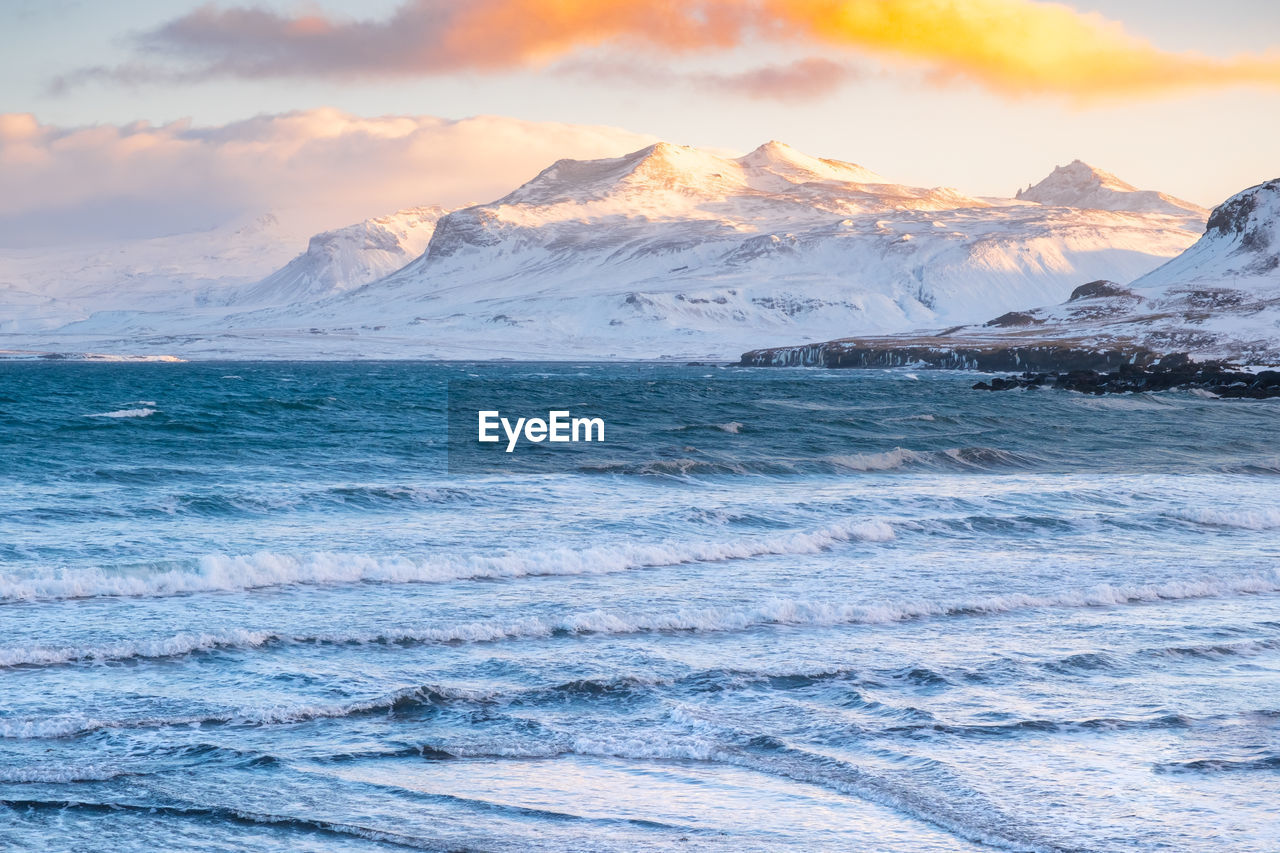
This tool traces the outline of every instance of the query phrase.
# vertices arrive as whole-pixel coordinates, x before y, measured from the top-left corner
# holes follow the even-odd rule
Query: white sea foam
[[[114,767],[92,765],[83,767],[12,767],[0,769],[0,782],[11,783],[69,783],[99,781],[105,781],[127,775],[130,772]]]
[[[1265,530],[1280,528],[1280,508],[1263,508],[1251,510],[1188,509],[1173,513],[1179,518],[1206,526],[1223,527],[1252,530]]]
[[[838,467],[856,471],[878,471],[895,470],[910,464],[925,462],[928,458],[926,454],[900,448],[884,452],[861,454],[840,454],[823,457],[824,461]]]
[[[146,417],[156,413],[157,409],[148,407],[136,408],[123,409],[107,412],[87,415],[87,417],[120,418],[137,418]]]
[[[250,648],[262,645],[278,637],[270,632],[230,629],[215,633],[183,633],[163,638],[147,640],[125,640],[93,647],[82,648],[71,646],[41,646],[9,648],[0,648],[0,667],[55,665],[76,662],[124,660],[139,658],[159,658],[179,656],[222,647]]]
[[[122,596],[162,596],[202,592],[235,591],[298,584],[340,584],[364,582],[421,583],[559,575],[589,575],[698,562],[716,562],[761,556],[818,553],[846,541],[884,542],[894,538],[893,528],[882,520],[850,519],[812,531],[797,531],[726,542],[623,543],[580,549],[563,548],[498,555],[441,555],[424,558],[322,552],[303,557],[265,552],[249,555],[210,555],[200,558],[194,568],[145,573],[119,573],[100,569],[51,571],[26,577],[0,578],[0,600],[30,600]]]
[[[422,687],[413,686],[399,689],[383,695],[361,700],[324,704],[304,704],[233,708],[213,713],[167,717],[103,719],[75,713],[28,718],[0,718],[0,739],[51,739],[71,737],[108,729],[132,729],[197,726],[215,724],[260,725],[282,725],[321,719],[333,719],[390,709],[406,700],[417,699],[425,701],[462,699],[481,702],[489,697],[479,692],[445,687]]]
[[[6,666],[60,664],[78,662],[178,656],[221,648],[254,648],[274,642],[353,644],[469,643],[543,639],[557,635],[621,635],[663,632],[732,632],[772,626],[827,627],[854,624],[885,624],[917,619],[989,615],[1048,608],[1089,608],[1280,592],[1280,570],[1236,578],[1210,578],[1141,585],[1101,585],[1041,595],[1018,593],[950,601],[919,599],[856,603],[777,599],[758,604],[690,607],[660,613],[642,614],[597,609],[550,617],[531,616],[517,619],[492,619],[382,632],[335,632],[300,635],[234,629],[212,633],[186,633],[158,640],[126,641],[89,648],[20,647],[0,649],[0,661]]]
[[[888,451],[860,454],[839,454],[819,457],[819,460],[835,467],[854,471],[867,472],[897,470],[909,466],[936,467],[958,467],[981,470],[996,466],[1025,464],[1025,458],[1009,451],[986,447],[968,447],[926,451],[917,451],[899,447]]]

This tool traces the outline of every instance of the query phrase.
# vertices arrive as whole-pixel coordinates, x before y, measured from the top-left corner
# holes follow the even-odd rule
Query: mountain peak
[[[1239,237],[1243,248],[1265,250],[1275,242],[1280,249],[1280,179],[1273,179],[1240,192],[1214,209],[1207,222],[1206,234],[1215,233],[1222,237]]]
[[[739,159],[743,164],[754,162],[793,162],[803,159],[814,159],[802,154],[791,146],[776,140],[771,140],[759,146],[750,153]]]
[[[1056,176],[1063,182],[1080,182],[1124,192],[1133,192],[1138,191],[1136,187],[1122,180],[1113,174],[1093,166],[1079,159],[1075,159],[1065,166],[1056,167],[1048,180]]]
[[[1031,186],[1026,190],[1019,190],[1015,197],[1023,200],[1036,201],[1040,203],[1073,206],[1072,201],[1085,198],[1101,189],[1124,193],[1138,192],[1137,188],[1110,173],[1090,165],[1078,158],[1066,165],[1055,167],[1052,172],[1038,183]]]
[[[810,184],[889,184],[884,178],[856,164],[807,155],[784,143],[772,139],[743,157],[731,160],[702,149],[660,141],[620,157],[592,160],[561,159],[494,205],[519,204],[547,205],[563,202],[582,202],[638,192],[675,192],[688,196],[703,194],[714,198],[746,192],[785,192]]]
[[[542,205],[603,198],[623,189],[680,189],[709,182],[726,180],[734,170],[734,164],[700,149],[663,142],[659,142],[619,157],[590,160],[561,159],[557,161],[525,184],[492,205],[497,206],[511,204],[531,204]]]
[[[1138,189],[1114,175],[1077,159],[1064,166],[1057,166],[1046,178],[1025,190],[1020,190],[1014,195],[1017,199],[1039,203],[1043,205],[1142,213],[1158,213],[1182,216],[1192,215],[1199,218],[1207,217],[1208,211],[1190,202],[1159,192]]]
[[[677,174],[696,174],[706,171],[715,172],[723,170],[725,163],[721,158],[697,148],[664,142],[658,142],[636,153],[631,175],[643,177],[670,178]]]
[[[775,140],[770,140],[736,161],[739,165],[748,170],[769,172],[791,180],[797,179],[835,181],[851,183],[886,183],[885,179],[875,173],[856,164],[836,160],[814,157],[803,153],[789,145]]]

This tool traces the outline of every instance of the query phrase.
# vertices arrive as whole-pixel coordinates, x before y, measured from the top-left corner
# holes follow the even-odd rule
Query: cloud
[[[266,211],[291,212],[312,230],[334,227],[410,206],[428,204],[458,205],[500,197],[557,159],[615,156],[649,145],[655,138],[616,129],[483,116],[454,121],[430,116],[357,117],[336,110],[324,109],[264,116],[220,126],[198,127],[185,120],[157,126],[146,123],[65,128],[41,123],[31,114],[0,114],[0,243],[7,245],[51,244],[110,237],[141,237],[213,227],[241,215]]]
[[[856,75],[854,71],[846,65],[827,59],[801,59],[787,65],[766,65],[737,74],[711,74],[704,78],[708,86],[750,97],[771,97],[782,100],[793,100],[802,97],[819,97],[835,91]]]
[[[810,58],[779,65],[768,65],[737,72],[678,71],[669,67],[648,63],[597,59],[565,62],[555,68],[559,73],[596,82],[618,83],[641,83],[647,86],[689,86],[699,89],[756,99],[794,101],[820,98],[830,94],[846,83],[861,76],[857,70],[846,64],[820,58]]]
[[[1135,95],[1242,84],[1280,87],[1280,53],[1219,58],[1163,50],[1127,32],[1120,23],[1058,3],[1017,0],[656,0],[642,4],[628,0],[405,0],[390,17],[380,20],[349,20],[314,14],[286,15],[258,8],[206,5],[138,37],[139,61],[117,69],[85,69],[54,82],[56,88],[98,77],[138,80],[147,76],[317,77],[344,80],[430,75],[469,71],[506,71],[543,65],[597,49],[672,57],[724,51],[762,42],[849,52],[924,67],[933,79],[965,79],[1006,95],[1052,94],[1082,98]],[[747,94],[770,89],[773,70],[759,69],[757,85],[745,88]],[[826,86],[833,76],[816,72],[813,85]]]
[[[1196,54],[1164,51],[1125,31],[1122,25],[1094,13],[1081,13],[1066,4],[1012,0],[769,0],[768,6],[780,31],[817,43],[860,48],[922,62],[943,77],[953,76],[974,80],[994,90],[1010,94],[1054,93],[1082,97],[1133,95],[1240,84],[1259,84],[1280,88],[1280,54],[1215,59]]]
[[[829,94],[858,75],[855,70],[844,64],[822,58],[808,58],[784,65],[768,65],[735,74],[704,74],[695,79],[707,87],[748,97],[789,100],[820,97]]]

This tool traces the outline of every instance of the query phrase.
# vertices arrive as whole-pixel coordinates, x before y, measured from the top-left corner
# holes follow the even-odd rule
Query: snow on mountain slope
[[[624,157],[594,161],[560,161],[501,200],[444,216],[423,256],[380,282],[302,310],[292,322],[325,331],[375,325],[434,347],[496,348],[528,354],[566,352],[600,355],[722,357],[744,342],[824,336],[849,329],[900,330],[934,322],[973,322],[1015,305],[1059,299],[1083,276],[1139,275],[1189,245],[1195,237],[1179,217],[984,201],[950,190],[898,186],[858,166],[808,157],[774,142],[734,161],[694,149],[661,143]],[[236,328],[290,323],[278,313],[234,319]]]
[[[10,282],[0,282],[0,332],[36,330],[56,328],[81,317],[86,316],[86,312],[72,304],[55,297],[23,289]]]
[[[1255,290],[1268,290],[1280,284],[1280,178],[1243,190],[1216,208],[1208,218],[1204,235],[1189,249],[1157,269],[1133,282],[1133,287],[1152,291],[1196,284],[1206,284]]]
[[[305,253],[294,256],[306,233],[268,213],[208,231],[98,245],[34,250],[0,250],[0,331],[27,331],[56,328],[97,314],[119,318],[134,312],[187,311],[202,317],[244,307],[299,303],[355,288],[393,272],[421,254],[429,242],[437,220],[448,211],[439,207],[418,207],[312,236]]]
[[[1274,179],[1242,191],[1217,207],[1209,217],[1204,235],[1188,250],[1156,270],[1132,282],[1131,288],[1143,301],[1124,322],[1146,341],[1183,341],[1187,350],[1212,353],[1226,358],[1280,361],[1280,179]]]
[[[377,244],[369,230],[318,236],[308,253],[251,291],[276,303],[328,294],[318,299],[246,310],[97,315],[58,331],[63,340],[93,340],[91,349],[163,347],[190,355],[486,357],[731,357],[753,345],[979,321],[1019,306],[1059,301],[1084,278],[1137,278],[1192,244],[1203,223],[1185,209],[1175,214],[1074,208],[1026,201],[978,199],[951,189],[897,185],[857,165],[814,158],[772,141],[741,158],[729,159],[696,149],[660,143],[616,159],[557,162],[500,200],[451,212],[439,219],[423,254],[384,278],[350,288],[373,264],[343,264],[347,246]]]
[[[328,296],[358,287],[398,270],[425,250],[439,219],[449,211],[437,205],[407,209],[311,237],[306,251],[285,266],[235,297],[236,305],[292,304]]]
[[[1050,175],[1037,184],[1017,193],[1017,199],[1048,205],[1105,210],[1156,213],[1194,217],[1203,220],[1209,211],[1192,203],[1158,192],[1140,190],[1111,174],[1091,166],[1078,159],[1065,166],[1056,167]]]
[[[1201,239],[1177,257],[1125,286],[1104,279],[1081,284],[1062,304],[1008,312],[981,325],[952,328],[944,332],[901,335],[876,340],[847,338],[814,347],[797,346],[764,353],[756,363],[824,363],[821,349],[876,352],[906,352],[916,347],[941,354],[961,349],[996,354],[1002,349],[1061,348],[1098,352],[1109,350],[1163,354],[1185,352],[1202,359],[1218,358],[1251,364],[1280,364],[1280,178],[1242,191],[1213,210]]]
[[[95,311],[146,311],[201,308],[231,302],[241,286],[253,283],[288,260],[306,235],[272,214],[263,214],[208,231],[87,246],[0,250],[0,331],[50,329],[90,316]]]

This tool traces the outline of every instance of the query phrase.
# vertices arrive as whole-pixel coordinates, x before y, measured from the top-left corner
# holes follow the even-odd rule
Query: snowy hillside
[[[1121,288],[1087,298],[1080,296],[1064,305],[1028,312],[1031,322],[1054,330],[1055,334],[1083,335],[1115,340],[1130,339],[1155,349],[1201,352],[1222,357],[1265,360],[1280,357],[1280,180],[1273,180],[1238,193],[1213,211],[1203,236],[1189,249],[1161,267]]]
[[[1203,359],[1218,358],[1253,364],[1280,364],[1280,182],[1279,178],[1245,190],[1218,206],[1209,218],[1205,232],[1195,244],[1168,263],[1126,285],[1100,279],[1079,285],[1063,304],[1007,312],[982,324],[949,329],[943,332],[893,336],[875,340],[848,338],[815,347],[785,347],[747,360],[757,363],[829,363],[828,351],[967,352],[994,357],[999,350],[1013,348],[1137,351],[1155,353],[1186,352]]]
[[[297,254],[307,235],[274,214],[264,214],[208,231],[82,247],[61,247],[32,250],[0,249],[0,332],[51,330],[98,314],[97,322],[128,321],[138,312],[179,311],[204,318],[251,306],[296,304],[353,289],[399,269],[424,251],[445,208],[432,206],[409,209],[310,237],[305,253]]]
[[[208,231],[84,246],[0,250],[0,332],[49,330],[105,310],[121,312],[194,309],[233,303],[241,287],[251,285],[295,255],[306,234],[272,214],[264,214]]]
[[[1167,293],[1194,285],[1263,292],[1280,287],[1280,179],[1275,179],[1245,190],[1229,199],[1214,210],[1207,221],[1205,233],[1192,247],[1174,259],[1133,283],[1135,288],[1153,291],[1163,290]]]
[[[951,189],[898,185],[858,165],[811,157],[773,141],[736,160],[663,142],[619,158],[589,161],[561,160],[498,201],[441,214],[424,208],[316,236],[307,252],[253,286],[239,288],[221,311],[103,312],[26,342],[33,346],[172,351],[199,357],[228,355],[466,357],[732,357],[752,345],[824,339],[852,332],[883,332],[977,322],[1020,306],[1059,302],[1083,279],[1135,279],[1191,245],[1204,223],[1193,210],[1149,212],[1147,195],[1109,177],[1109,193],[1138,195],[1130,210],[972,197]],[[425,241],[426,249],[414,260],[412,240]]]

